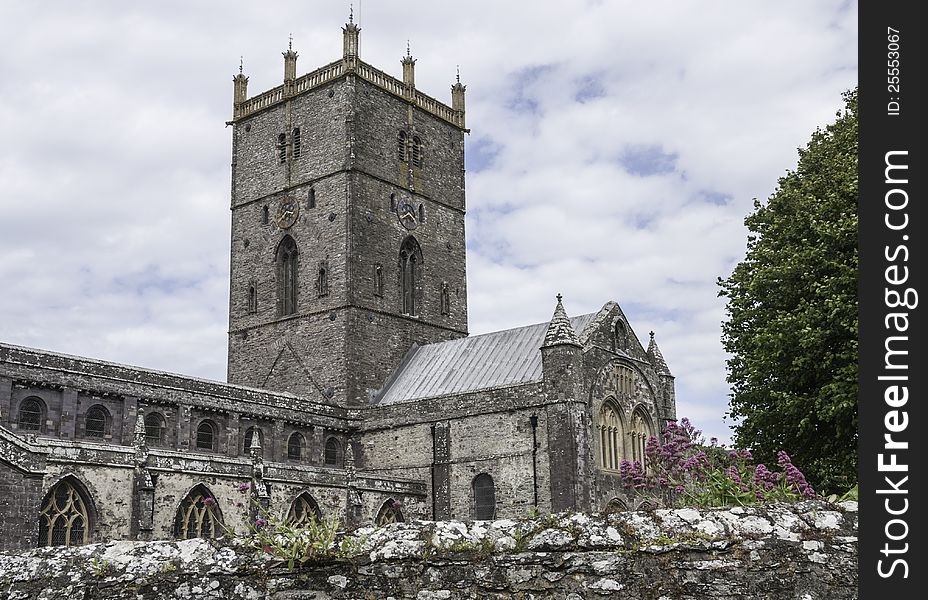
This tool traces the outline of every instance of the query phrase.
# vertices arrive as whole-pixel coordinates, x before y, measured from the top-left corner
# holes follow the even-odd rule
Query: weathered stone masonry
[[[774,599],[837,600],[857,598],[857,503],[838,506],[808,502],[802,504],[716,510],[678,509],[604,516],[558,515],[529,521],[455,522],[399,524],[376,530],[361,530],[353,536],[362,543],[362,553],[354,559],[311,561],[293,570],[267,554],[238,545],[195,540],[173,543],[118,542],[73,549],[42,549],[19,555],[0,555],[0,589],[16,600],[80,598],[122,600],[209,598],[294,600],[307,599],[534,599],[587,600],[610,597],[634,600]]]

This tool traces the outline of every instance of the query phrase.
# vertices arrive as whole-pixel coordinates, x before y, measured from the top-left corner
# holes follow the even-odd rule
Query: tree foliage
[[[760,461],[773,461],[779,449],[786,449],[816,488],[828,492],[847,490],[856,481],[858,320],[857,289],[858,258],[857,239],[858,178],[857,173],[858,139],[857,89],[844,93],[846,105],[833,125],[815,131],[806,149],[800,149],[798,167],[779,179],[777,191],[764,204],[755,200],[754,211],[744,220],[749,232],[746,257],[726,280],[719,278],[720,296],[727,297],[727,319],[723,324],[722,342],[729,354],[727,379],[731,385],[730,414],[734,419],[737,446],[751,449]]]

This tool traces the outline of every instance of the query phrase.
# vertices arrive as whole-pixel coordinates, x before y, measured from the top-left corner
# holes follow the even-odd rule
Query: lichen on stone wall
[[[690,508],[600,515],[563,513],[524,520],[400,523],[377,529],[360,529],[341,537],[353,541],[356,557],[348,559],[337,554],[290,569],[281,558],[250,546],[247,540],[118,542],[73,548],[44,548],[18,554],[0,554],[0,595],[17,600],[93,599],[124,600],[208,598],[297,599],[416,599],[555,598],[575,600],[610,597],[637,599],[806,598],[813,600],[856,598],[857,566],[857,503],[830,504],[810,501],[796,504],[702,510]]]

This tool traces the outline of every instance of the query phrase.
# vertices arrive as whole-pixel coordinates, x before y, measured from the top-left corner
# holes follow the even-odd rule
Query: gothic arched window
[[[179,505],[175,520],[174,536],[178,539],[189,539],[198,537],[205,538],[215,538],[223,534],[222,516],[215,498],[206,487],[201,484],[194,487]]]
[[[422,266],[422,254],[420,246],[413,236],[408,236],[400,248],[400,278],[402,309],[402,314],[413,315],[418,315],[419,295],[418,291],[420,274]]]
[[[18,426],[19,430],[30,431],[42,431],[45,418],[45,406],[43,401],[37,397],[32,396],[24,399],[20,404],[18,418]]]
[[[489,474],[481,473],[474,478],[472,485],[473,489],[474,507],[474,520],[492,520],[495,516],[495,486],[492,478]]]
[[[282,133],[278,135],[277,148],[277,152],[278,160],[280,164],[286,163],[287,153],[286,134]]]
[[[269,224],[269,208],[266,204],[262,209],[261,222],[263,224]]]
[[[263,456],[263,433],[258,427],[252,426],[247,429],[244,436],[243,452],[246,456],[250,455],[253,438],[257,434],[258,438],[258,442],[261,449],[260,455]]]
[[[645,450],[648,439],[653,435],[650,419],[643,409],[640,406],[633,411],[631,422],[631,430],[629,433],[631,440],[631,460],[640,462],[643,468],[647,466],[645,461],[646,455]]]
[[[619,320],[616,323],[614,328],[613,345],[615,351],[625,350],[628,345],[628,334],[627,329],[623,321]]]
[[[109,432],[110,419],[108,411],[101,405],[93,405],[87,412],[85,416],[85,437],[104,438]]]
[[[620,463],[624,456],[624,429],[618,408],[610,399],[603,403],[599,414],[598,429],[598,434],[600,450],[600,466],[605,469],[619,469]]]
[[[39,517],[39,529],[38,546],[75,546],[89,543],[91,524],[89,506],[89,499],[74,478],[68,477],[59,482],[51,489],[42,505]]]
[[[293,157],[296,158],[300,158],[301,154],[301,135],[300,128],[294,128],[292,131]]]
[[[340,466],[341,451],[341,447],[338,440],[334,437],[329,437],[326,442],[324,449],[324,465],[329,466]]]
[[[604,508],[602,512],[606,514],[614,514],[619,512],[623,512],[627,510],[627,506],[621,499],[617,498],[612,498],[607,504]]]
[[[393,523],[400,523],[404,522],[404,517],[401,510],[402,504],[399,502],[391,498],[384,503],[379,511],[375,521],[376,526],[384,526]]]
[[[316,208],[316,193],[314,188],[310,188],[308,194],[307,207],[311,209]]]
[[[203,421],[198,425],[196,433],[196,448],[201,450],[216,451],[217,431],[217,427],[213,422],[207,419]]]
[[[289,460],[301,460],[303,448],[305,444],[303,435],[298,432],[294,432],[289,436],[287,447],[287,455]]]
[[[398,133],[397,144],[397,157],[399,161],[406,162],[407,160],[407,135],[405,131],[401,131]]]
[[[165,420],[163,416],[157,412],[150,412],[145,414],[143,418],[146,444],[152,446],[156,446],[162,444],[164,440]]]
[[[278,290],[278,316],[284,316],[295,314],[297,309],[298,265],[298,251],[295,241],[288,235],[283,238],[278,247],[276,256],[277,264]]]
[[[422,147],[421,140],[417,137],[413,137],[412,142],[412,162],[414,167],[421,167],[422,161]]]
[[[327,296],[329,291],[328,274],[327,261],[321,261],[319,265],[317,280],[317,295],[320,297]]]
[[[381,297],[383,296],[383,270],[382,266],[378,264],[374,268],[374,296]]]
[[[317,503],[308,492],[303,492],[292,502],[287,519],[287,524],[294,527],[300,527],[305,526],[311,523],[317,523],[321,522],[321,512]]]
[[[256,283],[253,281],[249,283],[247,303],[247,309],[249,313],[257,313],[257,294]]]

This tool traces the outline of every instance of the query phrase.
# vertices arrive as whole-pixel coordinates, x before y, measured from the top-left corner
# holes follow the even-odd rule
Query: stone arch
[[[399,258],[399,281],[401,304],[401,313],[413,316],[418,314],[422,303],[421,292],[421,286],[423,262],[423,256],[421,248],[415,237],[411,235],[405,238],[400,247]]]
[[[596,436],[599,448],[598,456],[601,469],[618,470],[621,462],[626,456],[624,445],[626,428],[622,414],[622,410],[615,398],[610,396],[605,399],[601,405],[597,421]]]
[[[195,432],[195,449],[216,452],[218,448],[219,429],[217,424],[212,419],[204,418],[197,425]]]
[[[223,518],[217,501],[215,497],[205,484],[200,483],[192,487],[178,506],[175,519],[174,534],[176,539],[207,538],[215,538],[220,536],[224,533]]]
[[[87,544],[91,541],[97,515],[90,492],[85,484],[71,473],[60,478],[50,487],[43,498],[38,517],[38,546],[74,546]]]
[[[301,432],[292,432],[288,438],[287,445],[287,457],[289,460],[300,461],[303,457],[303,451],[305,447],[305,438]]]
[[[303,491],[294,498],[290,505],[286,520],[286,524],[296,527],[302,527],[312,523],[320,523],[322,519],[322,514],[318,503],[308,491]]]
[[[145,411],[143,418],[146,444],[150,446],[157,446],[164,443],[164,436],[166,429],[166,420],[162,413],[158,411]]]
[[[84,414],[84,438],[98,438],[103,439],[110,435],[112,423],[112,416],[109,410],[103,405],[98,403],[91,406]]]
[[[296,314],[298,298],[299,251],[295,240],[289,235],[285,235],[281,240],[275,251],[275,257],[277,276],[277,302],[278,316],[285,316]]]
[[[602,510],[603,514],[612,514],[627,511],[628,507],[626,503],[620,498],[614,497],[607,502],[604,506]]]
[[[648,439],[655,434],[653,424],[650,416],[641,403],[633,409],[630,421],[629,434],[629,459],[633,461],[639,461],[646,469],[645,450]]]
[[[34,395],[30,395],[20,401],[17,413],[17,427],[19,432],[28,431],[43,433],[45,430],[45,425],[47,417],[47,406],[45,402],[41,397]]]
[[[402,512],[402,503],[391,498],[384,502],[377,514],[374,524],[380,527],[394,523],[403,523],[405,519]]]
[[[324,449],[323,464],[329,466],[340,467],[342,463],[343,453],[341,444],[337,437],[333,436],[329,436],[325,442]]]

